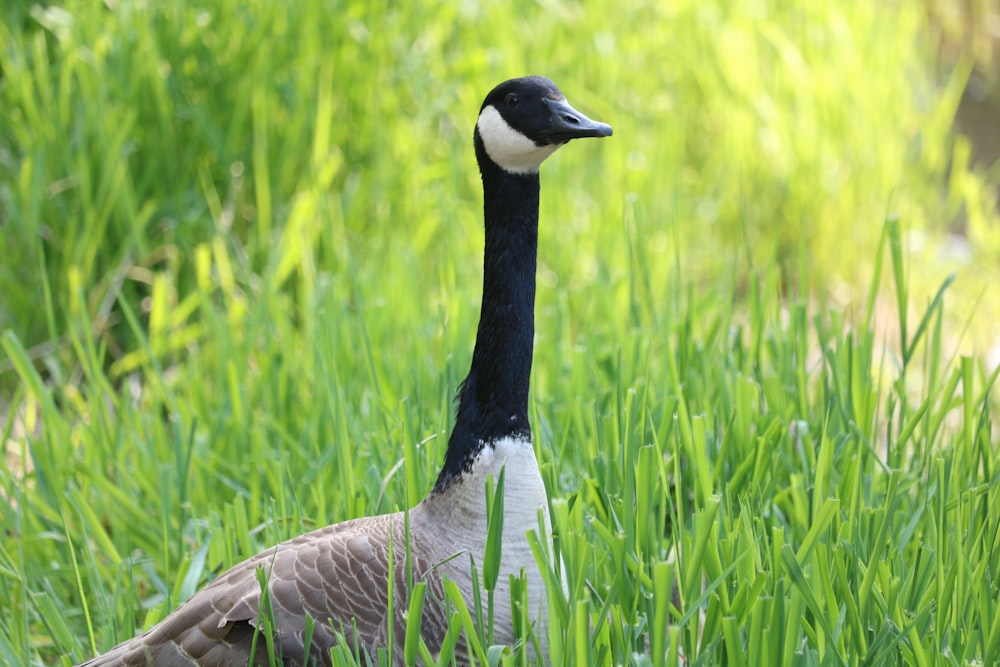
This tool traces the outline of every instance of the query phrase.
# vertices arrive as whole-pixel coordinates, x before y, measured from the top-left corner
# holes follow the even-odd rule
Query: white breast
[[[510,633],[512,613],[510,606],[509,578],[524,569],[527,578],[530,611],[543,646],[546,638],[545,587],[526,537],[528,530],[538,530],[540,509],[546,536],[551,534],[547,497],[530,441],[510,438],[499,441],[493,446],[486,446],[476,459],[471,470],[441,493],[433,493],[410,512],[411,530],[431,542],[441,561],[458,552],[463,555],[447,561],[437,569],[460,587],[471,608],[472,584],[469,555],[473,557],[481,577],[487,532],[486,481],[491,474],[495,481],[504,467],[504,517],[500,575],[495,595],[495,630]],[[495,638],[497,642],[511,643],[516,639],[501,632]]]

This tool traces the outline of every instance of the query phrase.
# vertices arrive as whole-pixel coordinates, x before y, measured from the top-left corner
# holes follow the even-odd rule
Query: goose
[[[342,636],[374,657],[376,650],[393,645],[395,664],[402,664],[408,575],[427,584],[420,633],[432,653],[441,649],[449,620],[443,581],[450,580],[461,590],[468,608],[473,609],[473,571],[469,559],[481,565],[487,538],[486,481],[504,471],[500,574],[495,594],[494,643],[515,644],[509,589],[510,575],[526,574],[530,618],[540,639],[539,653],[545,655],[545,587],[525,533],[542,523],[549,534],[548,500],[534,453],[528,417],[529,381],[533,350],[535,285],[541,163],[562,145],[575,138],[611,136],[613,129],[574,110],[554,83],[539,75],[500,82],[484,99],[474,130],[474,147],[483,185],[485,241],[481,312],[469,373],[458,389],[456,419],[437,481],[424,499],[410,510],[346,521],[310,532],[261,552],[221,574],[148,631],[82,664],[90,667],[138,665],[175,666],[268,664],[262,628],[260,568],[265,573],[273,622],[271,639],[282,665],[331,664],[331,650]],[[468,663],[467,645],[459,640],[455,654],[458,665]],[[387,591],[391,580],[395,592],[392,606]],[[409,564],[402,547],[409,539]]]

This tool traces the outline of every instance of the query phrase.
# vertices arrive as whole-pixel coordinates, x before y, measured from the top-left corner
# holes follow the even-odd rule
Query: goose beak
[[[564,100],[559,100],[543,97],[543,101],[550,110],[551,118],[549,127],[542,131],[542,135],[553,143],[564,143],[575,138],[611,136],[613,131],[610,125],[593,120],[573,108]]]

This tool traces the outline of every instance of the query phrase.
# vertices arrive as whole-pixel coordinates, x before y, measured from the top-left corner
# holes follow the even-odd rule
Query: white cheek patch
[[[521,174],[538,172],[541,163],[558,148],[559,144],[539,146],[523,134],[511,127],[493,106],[487,106],[481,113],[476,123],[486,151],[491,160],[507,172]]]

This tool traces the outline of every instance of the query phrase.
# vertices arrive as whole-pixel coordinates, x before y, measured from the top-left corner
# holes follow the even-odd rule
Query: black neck
[[[477,132],[476,147],[484,189],[485,246],[481,314],[470,371],[459,390],[456,424],[450,438],[444,465],[439,475],[435,489],[440,491],[470,466],[472,461],[484,445],[506,437],[530,438],[527,408],[532,359],[539,195],[539,173],[511,174],[498,167],[486,154]]]

